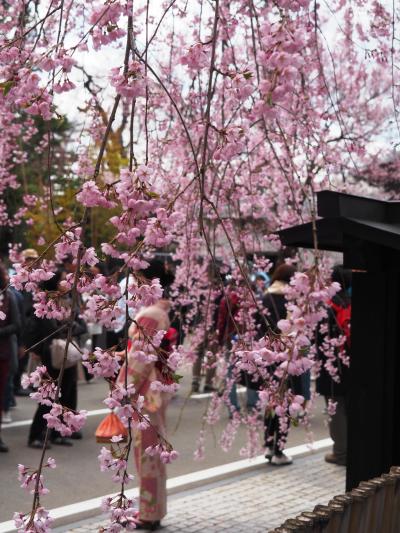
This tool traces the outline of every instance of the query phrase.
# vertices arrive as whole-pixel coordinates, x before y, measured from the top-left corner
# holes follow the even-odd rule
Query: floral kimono
[[[128,355],[127,374],[128,384],[134,384],[137,392],[144,397],[144,413],[150,418],[150,425],[147,429],[134,431],[134,453],[137,472],[140,482],[139,519],[145,521],[159,521],[166,515],[166,466],[160,459],[159,453],[152,456],[145,453],[146,448],[157,445],[159,434],[165,437],[166,431],[166,408],[171,394],[158,391],[152,391],[150,387],[152,382],[164,380],[156,363],[144,363],[133,358],[133,352],[129,350]],[[139,337],[141,331],[150,336],[160,330],[168,331],[169,326],[168,309],[170,304],[165,300],[161,300],[156,304],[143,309],[135,316],[135,321],[139,326],[139,330],[136,324],[132,324],[129,333],[130,338],[134,339]],[[122,384],[125,382],[126,365],[124,363],[117,381]]]

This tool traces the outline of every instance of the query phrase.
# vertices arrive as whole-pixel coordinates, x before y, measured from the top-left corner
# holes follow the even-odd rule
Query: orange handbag
[[[101,422],[97,428],[95,434],[97,443],[110,443],[112,437],[122,435],[123,438],[121,442],[126,442],[128,434],[127,428],[123,424],[120,419],[115,413],[111,412]]]

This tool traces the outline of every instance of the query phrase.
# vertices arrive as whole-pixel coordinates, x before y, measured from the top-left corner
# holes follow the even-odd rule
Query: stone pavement
[[[285,520],[303,511],[312,510],[317,503],[325,504],[334,496],[345,492],[345,468],[325,463],[323,459],[324,453],[320,452],[296,458],[292,466],[278,467],[268,466],[195,489],[170,496],[168,503],[168,514],[163,523],[160,533],[217,533],[221,532],[240,533],[264,533],[278,526]],[[89,520],[54,529],[58,532],[85,533],[96,531],[106,522],[103,517]]]

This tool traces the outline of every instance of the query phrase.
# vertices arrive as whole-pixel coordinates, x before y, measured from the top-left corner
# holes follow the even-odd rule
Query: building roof
[[[317,192],[318,212],[320,218],[312,222],[284,229],[278,232],[282,242],[286,246],[344,252],[344,265],[349,268],[376,270],[380,271],[390,269],[400,270],[400,202],[390,202],[330,191]]]
[[[311,222],[292,227],[279,231],[279,235],[284,245],[306,248],[315,248],[315,232],[318,248],[325,250],[338,251],[345,251],[347,238],[354,240],[373,243],[385,247],[400,250],[400,202],[390,202],[330,191],[317,192],[318,214],[321,218],[316,220],[315,225]]]

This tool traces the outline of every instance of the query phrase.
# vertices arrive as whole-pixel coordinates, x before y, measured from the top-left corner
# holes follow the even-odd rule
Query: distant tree
[[[7,254],[9,244],[20,243],[27,246],[37,246],[37,240],[44,231],[52,233],[51,227],[54,223],[50,212],[52,207],[49,202],[44,203],[44,199],[49,199],[50,183],[52,188],[55,192],[62,191],[62,196],[71,196],[70,192],[78,190],[79,184],[71,175],[70,169],[75,157],[71,149],[69,139],[73,131],[73,124],[65,117],[53,118],[49,121],[44,121],[42,117],[37,116],[28,119],[24,117],[24,124],[20,134],[16,140],[16,151],[19,157],[18,162],[12,169],[16,177],[18,188],[10,187],[4,190],[3,196],[12,224],[0,227],[1,255]]]

